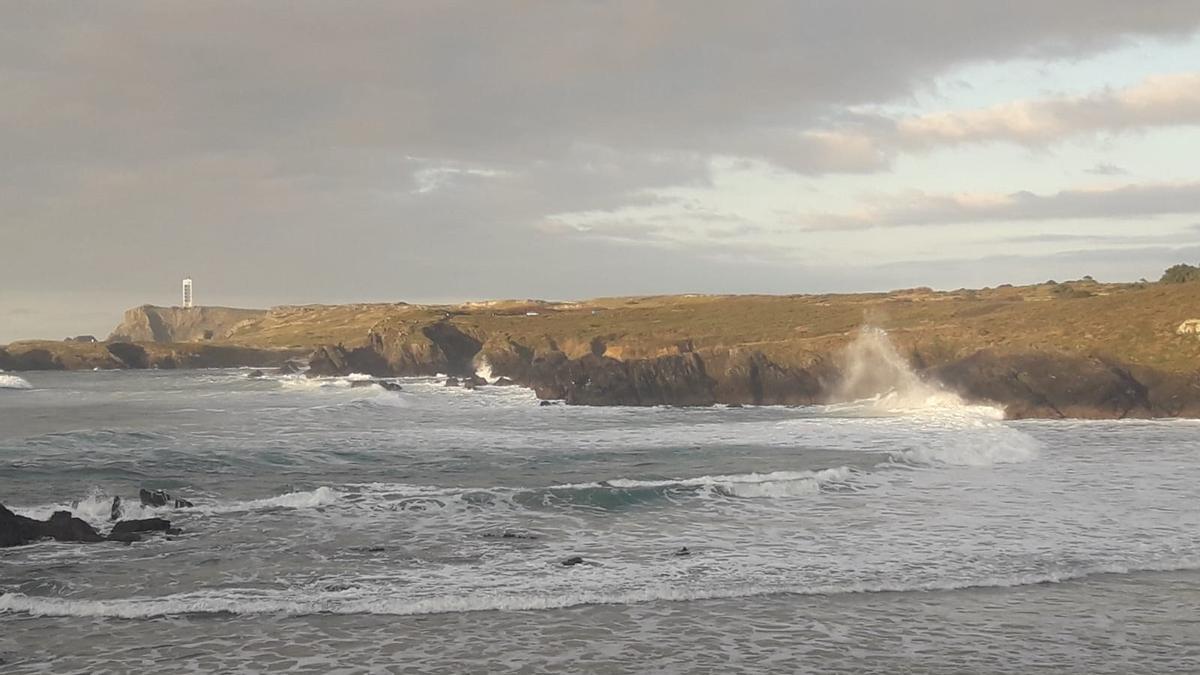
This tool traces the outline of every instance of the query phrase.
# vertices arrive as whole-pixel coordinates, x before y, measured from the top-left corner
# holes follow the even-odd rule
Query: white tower
[[[184,308],[189,308],[193,307],[193,282],[191,278],[185,278],[182,282],[182,299]]]

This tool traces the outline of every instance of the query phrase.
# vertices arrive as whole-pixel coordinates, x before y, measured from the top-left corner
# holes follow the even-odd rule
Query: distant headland
[[[1091,279],[944,292],[918,288],[881,293],[771,296],[690,295],[606,298],[575,302],[515,300],[444,305],[380,304],[282,306],[267,310],[202,307],[133,307],[105,340],[21,341],[0,348],[0,370],[149,368],[274,367],[291,360],[308,360],[312,376],[333,376],[359,372],[381,377],[487,372],[532,388],[542,398],[586,405],[794,405],[826,402],[846,381],[845,351],[866,324],[885,330],[896,351],[919,374],[971,400],[1002,405],[1010,417],[1200,417],[1200,281],[1174,268],[1158,283],[1105,284]]]

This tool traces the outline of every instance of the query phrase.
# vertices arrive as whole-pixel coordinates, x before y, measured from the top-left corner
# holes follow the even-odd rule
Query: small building
[[[182,306],[185,308],[189,308],[193,307],[193,282],[191,278],[185,278],[182,282]]]
[[[1180,335],[1187,335],[1191,334],[1196,335],[1200,335],[1200,319],[1188,319],[1180,324],[1176,331]]]

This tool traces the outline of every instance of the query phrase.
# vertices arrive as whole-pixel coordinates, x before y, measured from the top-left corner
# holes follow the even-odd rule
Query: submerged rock
[[[459,387],[461,383],[457,377],[447,377],[444,383],[444,387]]]
[[[687,546],[682,547],[673,554],[676,556],[687,556],[691,554],[691,552]]]
[[[300,365],[292,361],[287,361],[275,371],[277,375],[292,375],[301,372],[302,368]]]
[[[518,383],[506,377],[499,377],[496,381],[492,383],[492,386],[516,386]]]
[[[566,566],[573,566],[582,564],[586,561],[580,556],[571,556],[561,561],[561,565]]]
[[[113,532],[108,535],[107,539],[110,541],[129,544],[142,541],[142,537],[138,534],[133,532]]]
[[[252,379],[259,379],[264,377],[264,372],[261,370],[254,370],[247,373],[247,378]]]

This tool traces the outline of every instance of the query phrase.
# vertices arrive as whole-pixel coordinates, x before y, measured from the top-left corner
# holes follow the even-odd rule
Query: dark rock
[[[165,535],[172,536],[176,536],[182,534],[182,529],[173,527],[165,530]]]
[[[970,400],[1004,405],[1008,418],[1116,418],[1153,416],[1155,411],[1146,387],[1120,364],[1099,358],[1050,353],[1002,354],[986,351],[931,369],[928,374]]]
[[[122,499],[118,496],[114,496],[110,509],[110,521],[119,521],[123,514]]]
[[[27,517],[17,515],[0,504],[0,548],[22,545],[44,538],[44,523]]]
[[[703,362],[697,354],[691,353],[626,361],[589,353],[578,359],[569,359],[560,352],[552,351],[536,356],[530,368],[530,383],[540,399],[564,399],[568,405],[619,405],[640,406],[663,405],[710,405],[715,402],[712,380],[707,376]]]
[[[462,387],[469,389],[473,389],[482,386],[488,385],[487,380],[477,375],[472,374],[463,378],[462,381]]]
[[[166,506],[170,500],[170,496],[162,490],[151,491],[143,488],[139,490],[139,497],[140,501],[143,506],[158,507]]]
[[[516,382],[506,377],[499,377],[496,381],[492,383],[492,386],[502,387],[503,386],[515,386],[518,384]]]
[[[103,537],[90,525],[81,519],[73,517],[69,511],[56,511],[45,523],[43,527],[43,537],[49,537],[62,542],[80,542],[89,543],[103,541]]]
[[[119,534],[145,532],[154,532],[159,531],[164,532],[172,528],[170,521],[160,518],[153,518],[130,520],[123,520],[115,524],[110,533],[111,534]]]
[[[372,387],[379,383],[372,380],[354,380],[350,382],[350,388],[361,388]]]
[[[402,386],[397,383],[389,381],[378,381],[377,383],[383,388],[388,391],[397,392],[402,390]]]
[[[561,565],[566,566],[573,566],[582,564],[586,561],[580,556],[571,556],[561,561]]]
[[[448,377],[445,381],[444,386],[449,387],[458,387],[462,384],[459,379],[455,377]]]
[[[174,508],[190,508],[195,507],[193,503],[187,500],[180,498],[176,498],[174,501]]]
[[[687,556],[691,554],[690,550],[686,546],[682,547],[673,554],[676,556]]]
[[[557,401],[543,400],[539,402],[539,406],[545,407],[556,405],[560,402]]]
[[[110,541],[119,542],[129,544],[142,541],[142,537],[138,534],[134,532],[111,532],[107,538]]]
[[[264,378],[264,372],[261,370],[254,370],[247,373],[247,378],[254,379]]]
[[[290,375],[298,373],[302,370],[301,366],[295,362],[291,361],[287,361],[276,370],[276,374],[281,375]]]
[[[145,349],[139,345],[127,342],[115,342],[107,345],[107,351],[127,368],[134,369],[144,369],[150,367],[150,361]]]

